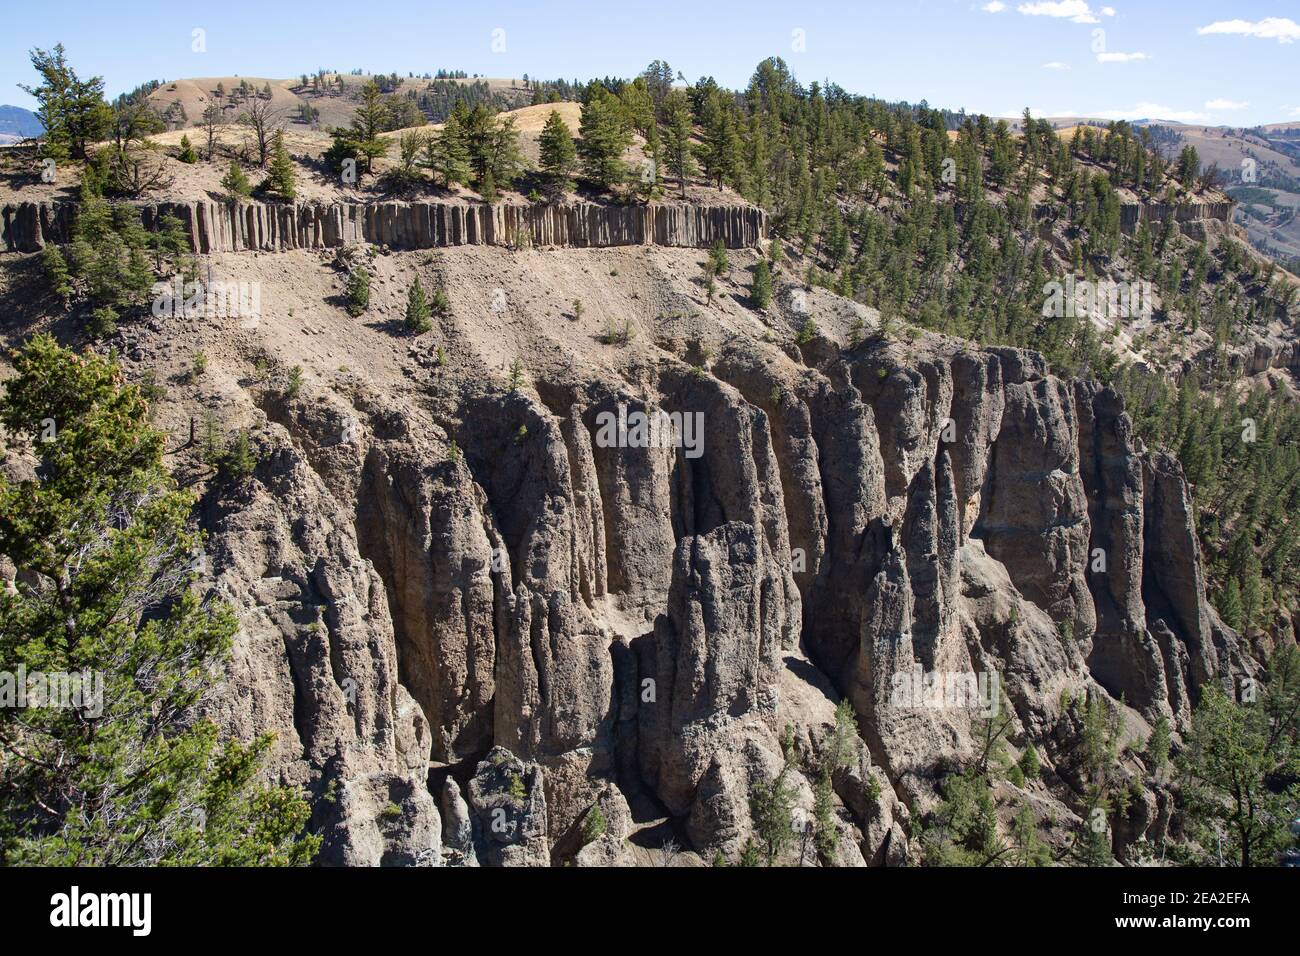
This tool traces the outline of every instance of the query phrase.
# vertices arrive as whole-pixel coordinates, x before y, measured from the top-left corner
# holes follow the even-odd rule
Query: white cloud
[[[1143,119],[1162,120],[1189,123],[1203,123],[1208,121],[1208,115],[1203,112],[1176,109],[1168,106],[1146,102],[1139,102],[1133,109],[1101,111],[1092,115],[1105,119],[1134,121]]]
[[[1109,17],[1113,17],[1116,15],[1116,11],[1114,7],[1106,6],[1101,8],[1101,13],[1105,16]]]
[[[984,12],[996,14],[1002,12],[1007,9],[1006,4],[1000,0],[992,0],[981,8]]]
[[[1243,110],[1249,107],[1248,101],[1236,101],[1224,98],[1216,98],[1205,103],[1205,108],[1209,110],[1228,111]]]
[[[1016,7],[1019,13],[1026,16],[1043,16],[1055,18],[1065,18],[1077,23],[1099,23],[1086,0],[1038,0],[1038,2],[1021,3]]]
[[[1042,68],[1053,70],[1069,70],[1070,66],[1064,62],[1056,61],[1052,61],[1042,65]]]
[[[1215,22],[1207,26],[1198,28],[1197,33],[1201,35],[1218,34],[1243,35],[1263,39],[1275,39],[1280,43],[1290,43],[1300,39],[1300,25],[1288,18],[1268,17],[1256,22],[1239,19]]]
[[[1288,116],[1291,118],[1300,118],[1300,106],[1294,107],[1285,107],[1284,105],[1283,109],[1288,111]]]
[[[1098,63],[1121,63],[1148,60],[1153,58],[1146,53],[1140,52],[1127,53],[1121,52],[1105,52],[1103,53],[1098,53],[1096,58]]]

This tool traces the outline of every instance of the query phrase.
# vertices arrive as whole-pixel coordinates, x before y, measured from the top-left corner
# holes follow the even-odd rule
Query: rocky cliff
[[[175,215],[183,224],[195,253],[331,248],[361,242],[407,249],[470,245],[601,247],[650,244],[674,247],[706,248],[720,241],[728,248],[754,247],[766,234],[765,212],[753,206],[696,206],[681,204],[615,205],[579,203],[520,206],[427,202],[347,203],[282,205],[197,201],[184,203],[157,203],[137,206],[145,228],[155,229],[164,215]],[[66,242],[76,213],[76,203],[18,203],[3,206],[3,246],[6,251],[36,252],[47,242]]]
[[[292,398],[267,390],[259,400],[272,452],[242,495],[207,499],[214,586],[246,611],[221,716],[241,733],[277,730],[281,776],[312,787],[327,861],[346,863],[637,863],[639,824],[660,818],[682,846],[707,858],[736,855],[755,830],[748,795],[789,762],[796,819],[809,819],[841,696],[853,703],[863,740],[832,773],[840,862],[903,863],[914,854],[912,817],[932,804],[937,775],[974,754],[976,721],[991,699],[930,701],[927,680],[1004,689],[1013,714],[1012,745],[1037,747],[1047,773],[1064,782],[1074,743],[1068,700],[1083,694],[1123,700],[1137,724],[1165,715],[1180,727],[1205,683],[1249,666],[1206,600],[1187,487],[1174,460],[1143,452],[1113,391],[1052,376],[1034,352],[938,345],[913,350],[878,342],[843,351],[821,338],[791,352],[739,340],[721,351],[705,375],[672,358],[647,368],[639,387],[612,378],[554,375],[518,391],[468,383],[437,414],[324,394]],[[699,449],[637,439],[635,413],[703,416]]]
[[[1135,232],[1140,221],[1160,224],[1171,218],[1180,224],[1195,222],[1214,222],[1224,229],[1231,223],[1235,203],[1230,200],[1216,202],[1185,202],[1174,204],[1159,202],[1134,203],[1122,204],[1120,208],[1121,227],[1127,234]]]

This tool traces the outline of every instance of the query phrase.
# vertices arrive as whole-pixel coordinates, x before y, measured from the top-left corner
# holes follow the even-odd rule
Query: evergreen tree
[[[631,128],[620,101],[598,84],[582,108],[578,152],[581,158],[584,175],[602,188],[609,189],[624,183],[629,175],[622,156],[633,140]]]
[[[362,86],[361,100],[356,109],[351,125],[355,148],[363,163],[365,173],[372,172],[373,160],[385,155],[389,144],[379,135],[388,128],[389,109],[378,86],[373,80]]]
[[[0,476],[0,550],[19,568],[17,591],[0,595],[0,658],[33,672],[91,675],[78,700],[0,708],[0,787],[5,795],[0,833],[0,863],[12,865],[302,864],[310,861],[320,841],[302,834],[310,809],[300,793],[285,787],[268,788],[254,782],[272,738],[220,742],[216,726],[195,711],[229,648],[238,623],[229,607],[199,598],[187,569],[202,541],[189,527],[194,497],[179,490],[163,466],[164,436],[148,426],[149,405],[111,359],[63,350],[49,336],[37,336],[19,357],[0,404],[0,419],[11,437],[42,462],[35,478],[13,483]],[[58,424],[52,441],[34,440],[44,419]]]
[[[364,313],[369,306],[370,294],[370,274],[364,265],[357,265],[349,274],[345,290],[346,308],[349,314],[356,317]]]
[[[751,298],[758,309],[765,311],[770,304],[772,295],[772,279],[770,269],[767,264],[766,260],[760,259],[754,269],[750,293]]]
[[[269,195],[290,202],[296,195],[296,176],[291,158],[285,146],[282,131],[277,130],[273,140],[268,175],[262,186],[262,190]]]
[[[454,184],[465,184],[469,182],[470,173],[469,150],[462,122],[463,109],[451,113],[441,132],[427,138],[425,150],[425,164],[436,177],[441,177],[445,186],[450,189]]]
[[[561,192],[572,187],[572,176],[576,160],[576,147],[570,130],[558,111],[552,110],[541,133],[539,142],[540,164],[551,189]]]
[[[46,155],[56,158],[86,159],[88,145],[104,138],[109,131],[113,120],[112,111],[103,98],[104,81],[98,76],[82,81],[67,62],[63,44],[57,44],[52,51],[33,49],[30,55],[32,65],[43,79],[39,86],[19,85],[38,102],[36,114],[45,129],[43,148]]]
[[[513,117],[500,118],[480,102],[469,110],[464,121],[464,137],[473,184],[482,195],[490,177],[494,197],[496,188],[508,188],[518,175],[522,165],[522,157],[519,149],[517,128]]]
[[[680,197],[686,199],[686,182],[695,174],[696,170],[691,141],[693,130],[689,105],[685,93],[679,90],[672,90],[664,100],[664,114],[665,118],[664,143],[668,173],[678,180]]]
[[[77,287],[95,305],[123,308],[141,304],[150,291],[155,278],[146,250],[148,238],[133,210],[125,206],[113,208],[101,197],[83,188],[80,207],[68,249],[68,262]]]
[[[187,135],[182,135],[180,146],[180,151],[177,158],[181,162],[188,164],[195,164],[198,160],[198,156],[193,148]]]
[[[1177,178],[1182,185],[1190,189],[1195,185],[1196,179],[1200,171],[1200,160],[1196,149],[1190,145],[1185,145],[1179,156],[1177,168]]]
[[[41,265],[47,287],[51,293],[60,298],[66,306],[73,294],[70,271],[66,260],[56,244],[48,243],[41,251]]]
[[[500,197],[496,185],[495,177],[490,168],[479,182],[479,192],[481,197],[485,203],[492,204],[496,203]]]
[[[785,780],[789,769],[788,762],[778,775],[770,782],[757,781],[751,786],[750,807],[755,833],[761,842],[764,852],[766,865],[771,867],[794,838],[792,814],[795,800],[795,792]]]
[[[408,330],[417,334],[428,331],[432,326],[430,319],[432,312],[418,277],[417,276],[408,291],[407,301],[405,313],[405,325]]]
[[[237,202],[250,196],[252,191],[251,183],[242,168],[236,160],[232,160],[229,169],[222,179],[220,184],[226,192],[230,202]]]
[[[1295,846],[1295,838],[1288,829],[1300,792],[1296,769],[1300,768],[1300,649],[1283,643],[1269,658],[1265,688],[1258,701],[1237,704],[1215,682],[1207,683],[1194,713],[1192,728],[1176,761],[1176,779],[1184,802],[1189,832],[1200,848],[1195,862],[1248,866],[1274,865],[1278,852]]]

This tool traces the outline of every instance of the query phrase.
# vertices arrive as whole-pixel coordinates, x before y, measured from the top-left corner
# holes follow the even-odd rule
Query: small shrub
[[[408,291],[405,315],[405,325],[408,331],[418,334],[429,331],[432,327],[430,319],[432,311],[426,299],[421,283],[417,277]]]
[[[524,368],[522,362],[519,358],[515,358],[511,364],[508,381],[509,385],[509,391],[513,393],[519,390],[524,381]]]
[[[241,429],[233,443],[219,456],[218,471],[222,477],[237,481],[250,477],[255,471],[258,461],[252,449],[247,429]]]
[[[594,842],[606,833],[608,829],[608,823],[598,803],[594,804],[584,819],[582,825],[582,836],[584,845]]]
[[[348,276],[345,293],[346,309],[349,315],[357,317],[364,313],[369,306],[370,298],[370,275],[364,266],[357,266]]]
[[[221,180],[220,184],[227,194],[229,201],[234,202],[248,198],[252,192],[252,184],[238,163],[232,160],[228,170]]]
[[[441,316],[447,314],[450,310],[450,302],[447,294],[445,290],[442,286],[438,286],[433,291],[430,298],[430,307],[433,313]]]
[[[1041,773],[1041,765],[1035,748],[1030,743],[1021,756],[1017,765],[1026,780],[1037,780]]]
[[[87,326],[88,331],[94,338],[102,338],[112,334],[117,330],[118,313],[110,306],[106,305],[94,310]]]
[[[769,306],[772,296],[772,279],[770,269],[766,261],[760,260],[755,267],[750,292],[751,298],[758,309],[765,311]]]
[[[295,365],[289,370],[285,393],[286,397],[294,397],[298,395],[301,390],[304,379],[304,373],[301,366]]]
[[[727,251],[722,242],[718,241],[711,247],[705,269],[713,275],[722,276],[730,270],[730,263]]]
[[[512,773],[510,778],[509,793],[510,799],[520,802],[524,802],[527,798],[527,792],[522,778],[517,773]]]

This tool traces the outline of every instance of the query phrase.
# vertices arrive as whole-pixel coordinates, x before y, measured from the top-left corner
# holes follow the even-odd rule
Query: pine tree
[[[361,93],[361,101],[357,107],[351,124],[357,151],[363,160],[365,173],[372,172],[373,160],[386,154],[389,145],[380,135],[387,127],[389,116],[389,109],[378,86],[373,80],[363,86]]]
[[[570,130],[558,111],[552,110],[542,131],[539,141],[540,163],[549,185],[554,191],[561,192],[572,187],[572,176],[576,160],[576,147]]]
[[[600,187],[610,189],[627,181],[628,171],[622,157],[632,141],[631,127],[620,102],[602,86],[596,85],[582,109],[578,152],[581,157],[584,174]]]
[[[787,767],[783,767],[780,773],[770,782],[755,781],[750,792],[750,807],[755,833],[764,848],[766,865],[772,866],[787,846],[792,842],[794,836],[792,815],[795,799],[795,791],[786,783]]]
[[[198,160],[198,156],[193,148],[187,135],[183,134],[180,144],[180,151],[177,158],[181,162],[188,164],[195,164]]]
[[[35,478],[14,483],[0,475],[0,550],[19,568],[17,592],[0,595],[0,658],[33,672],[96,675],[69,706],[0,707],[0,787],[5,794],[0,827],[0,865],[252,865],[308,863],[319,845],[319,838],[301,835],[310,811],[299,791],[255,783],[272,737],[260,737],[248,745],[219,740],[217,727],[197,712],[201,698],[228,653],[238,622],[229,606],[199,597],[187,569],[202,543],[190,526],[194,495],[179,490],[163,465],[164,437],[148,425],[149,405],[111,359],[66,351],[45,335],[35,337],[18,359],[0,404],[0,418],[9,436],[41,461]],[[53,441],[34,441],[38,423],[50,418],[58,425]]]
[[[109,131],[113,120],[112,111],[103,98],[104,81],[98,76],[82,81],[67,62],[63,44],[57,44],[51,52],[33,48],[30,55],[32,65],[41,76],[43,82],[36,87],[19,84],[21,88],[37,101],[36,115],[46,130],[42,147],[45,154],[55,158],[86,159],[88,145],[104,138]]]
[[[1278,852],[1293,847],[1296,840],[1288,829],[1300,791],[1295,779],[1295,768],[1300,762],[1300,652],[1294,644],[1282,644],[1267,661],[1267,681],[1259,701],[1237,704],[1214,682],[1207,683],[1194,713],[1192,727],[1176,760],[1176,781],[1183,798],[1189,836],[1202,848],[1194,863],[1235,863],[1244,867],[1274,865]]]
[[[444,124],[442,131],[429,137],[425,147],[425,164],[436,177],[441,177],[445,186],[450,189],[454,184],[464,184],[469,182],[470,175],[469,152],[461,117],[458,112],[453,111]]]
[[[522,161],[514,117],[498,118],[494,112],[480,103],[468,111],[463,121],[464,135],[473,185],[483,194],[486,181],[491,178],[493,189],[510,187],[521,169]]]
[[[370,274],[363,265],[358,265],[350,273],[347,280],[345,292],[347,312],[354,317],[361,316],[369,306],[370,294]]]
[[[772,279],[770,269],[765,260],[760,259],[754,269],[750,293],[751,298],[756,308],[766,311],[770,304],[772,295]]]
[[[262,185],[263,191],[270,195],[290,202],[296,196],[296,176],[291,158],[285,146],[282,131],[277,130],[273,140],[268,176]]]
[[[252,187],[248,178],[237,161],[232,160],[229,168],[226,174],[222,179],[220,184],[227,194],[230,202],[237,202],[251,195]]]
[[[686,184],[696,171],[691,139],[693,130],[689,104],[685,94],[679,90],[674,90],[665,97],[664,104],[665,127],[664,134],[664,144],[668,173],[678,179],[680,198],[686,198]]]
[[[51,293],[59,297],[66,306],[72,296],[73,291],[70,272],[66,259],[55,244],[49,243],[42,249],[41,258],[41,265],[47,287]]]
[[[408,330],[417,334],[428,331],[432,326],[430,319],[431,310],[418,277],[416,277],[408,292],[405,314],[405,325]]]
[[[703,143],[700,154],[706,177],[715,181],[716,188],[722,189],[726,182],[739,186],[743,164],[741,144],[732,109],[725,101],[722,92],[713,88],[703,100],[700,113]]]

